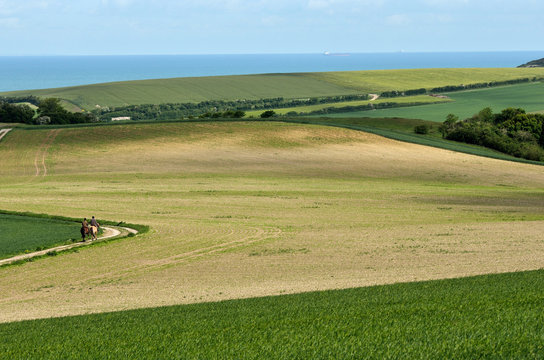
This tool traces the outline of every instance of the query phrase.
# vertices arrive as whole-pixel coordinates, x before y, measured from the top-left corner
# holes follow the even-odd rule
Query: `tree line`
[[[91,113],[70,112],[63,108],[59,99],[53,98],[39,99],[35,97],[20,97],[16,98],[0,98],[0,122],[5,123],[45,124],[73,124],[94,122],[97,121],[96,116]],[[37,110],[32,109],[28,104],[21,104],[21,102],[28,102],[38,106]]]
[[[186,118],[203,117],[208,118],[231,117],[240,117],[240,112],[244,112],[250,110],[264,110],[320,104],[329,103],[334,103],[357,100],[365,100],[369,99],[368,94],[353,94],[324,97],[314,97],[299,99],[286,99],[282,97],[251,100],[209,100],[196,103],[173,103],[132,105],[117,107],[104,107],[92,111],[100,121],[108,121],[113,117],[121,117],[128,116],[135,120],[153,119],[162,120],[181,118]]]
[[[400,91],[395,90],[382,92],[379,97],[394,97],[418,95],[449,92],[468,90],[484,88],[508,85],[512,85],[524,83],[535,82],[543,79],[538,77],[534,77],[532,78],[523,78],[510,80],[486,82],[463,85],[450,85],[428,89],[423,88]]]
[[[498,113],[493,113],[491,109],[487,107],[468,119],[460,120],[455,114],[449,114],[444,122],[440,125],[439,130],[444,138],[451,140],[485,146],[513,156],[536,161],[544,161],[544,114],[528,114],[523,108],[507,108]]]

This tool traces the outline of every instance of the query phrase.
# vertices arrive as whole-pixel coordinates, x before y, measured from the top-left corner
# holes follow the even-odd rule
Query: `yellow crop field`
[[[542,234],[544,230],[544,172],[540,166],[501,161],[400,142],[346,129],[270,122],[188,123],[144,124],[35,130],[13,129],[0,143],[0,209],[103,219],[150,225],[148,233],[20,265],[0,268],[0,322],[58,316],[309,291],[543,268]]]

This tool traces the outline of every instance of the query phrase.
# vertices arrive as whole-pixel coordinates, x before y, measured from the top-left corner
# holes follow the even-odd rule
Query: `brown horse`
[[[82,226],[80,230],[80,232],[82,237],[82,241],[85,241],[86,238],[89,234],[90,230],[88,226]]]

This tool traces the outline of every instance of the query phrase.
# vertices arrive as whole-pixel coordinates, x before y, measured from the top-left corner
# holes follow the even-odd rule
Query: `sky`
[[[493,1],[473,0],[152,0],[0,0],[0,56],[13,55],[112,55],[145,54],[235,54],[344,52],[357,53],[406,51],[411,52],[505,51],[544,50],[542,38],[544,31],[544,0]]]

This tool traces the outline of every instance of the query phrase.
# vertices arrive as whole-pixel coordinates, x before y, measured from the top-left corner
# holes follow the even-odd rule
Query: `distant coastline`
[[[517,67],[523,68],[524,67],[544,67],[544,58],[540,58],[542,59],[539,59],[531,61]]]
[[[484,67],[488,68],[515,67],[530,60],[544,57],[544,51],[505,52],[409,53],[410,52],[333,54],[325,57],[323,53],[317,54],[209,55],[137,55],[115,56],[0,56],[0,91],[38,89],[121,81],[165,78],[255,74],[264,73],[286,73],[309,72],[424,68],[467,68]]]

